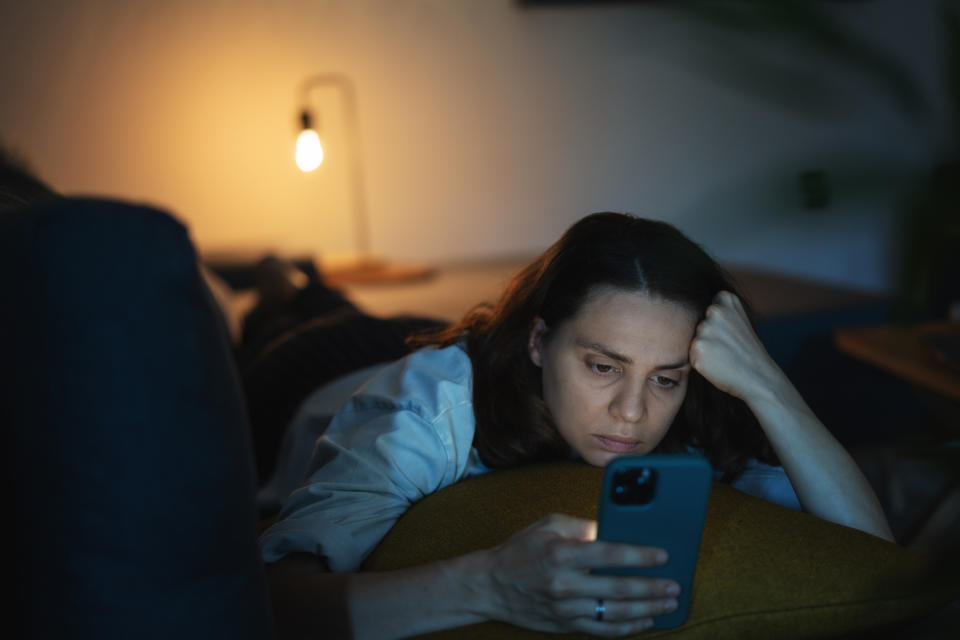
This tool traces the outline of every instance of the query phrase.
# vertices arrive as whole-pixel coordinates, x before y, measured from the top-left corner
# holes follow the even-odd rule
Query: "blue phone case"
[[[713,480],[712,468],[707,460],[697,455],[655,455],[618,457],[606,465],[598,516],[598,539],[667,549],[669,556],[668,564],[652,568],[598,570],[597,573],[646,576],[673,579],[681,585],[677,610],[653,618],[655,628],[671,628],[679,626],[687,619],[706,509]],[[645,500],[645,504],[623,504],[630,501]],[[652,489],[648,486],[651,477],[655,478]],[[624,491],[631,492],[630,497],[624,498]]]

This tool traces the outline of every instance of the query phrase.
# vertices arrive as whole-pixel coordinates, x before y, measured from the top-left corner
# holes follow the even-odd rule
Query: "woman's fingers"
[[[579,621],[570,631],[584,632],[593,635],[603,637],[621,637],[634,635],[650,629],[653,625],[652,619],[645,619],[621,623],[613,623],[583,619]]]
[[[554,513],[545,517],[528,527],[525,531],[537,531],[555,534],[559,537],[586,541],[595,539],[597,530],[595,521],[577,518],[563,514]]]
[[[705,319],[698,325],[696,334],[697,338],[706,335],[720,336],[727,332],[744,333],[753,333],[749,320],[739,298],[735,295],[726,291],[721,291],[714,297],[713,302],[706,310]]]
[[[597,569],[641,568],[660,566],[668,563],[669,557],[666,549],[595,540],[597,522],[559,514],[551,514],[525,529],[520,536],[535,539],[545,557],[547,564],[557,567],[578,571]]]
[[[676,597],[680,591],[679,585],[674,581],[633,576],[607,576],[586,574],[578,572],[572,575],[554,579],[547,586],[547,595],[556,600],[572,600],[583,598],[622,600],[667,600]]]
[[[678,605],[675,599],[636,601],[601,600],[593,599],[578,599],[558,603],[556,612],[559,622],[554,630],[561,631],[578,631],[606,637],[617,637],[639,633],[653,627],[653,617],[674,611]],[[597,615],[602,609],[602,615]]]
[[[587,541],[557,538],[548,543],[548,556],[554,565],[577,569],[620,568],[653,567],[665,564],[668,560],[668,555],[665,549],[599,541]]]
[[[730,291],[723,290],[717,293],[713,300],[714,304],[722,305],[734,308],[739,310],[743,310],[743,306],[739,297]]]
[[[570,620],[579,619],[596,620],[598,611],[602,600],[602,616],[600,621],[611,623],[636,621],[674,611],[678,605],[676,599],[670,598],[638,601],[629,600],[592,599],[574,599],[558,602],[555,608],[555,613],[561,618]]]
[[[712,384],[719,389],[746,400],[750,394],[757,393],[776,373],[776,369],[753,329],[739,298],[730,292],[722,291],[715,296],[713,303],[707,310],[705,319],[699,324],[690,348],[690,361],[692,366]]]

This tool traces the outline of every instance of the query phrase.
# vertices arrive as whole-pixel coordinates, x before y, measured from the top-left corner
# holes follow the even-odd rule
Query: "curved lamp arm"
[[[353,84],[346,75],[338,73],[320,73],[309,77],[301,84],[301,109],[299,115],[299,121],[303,130],[312,129],[314,123],[318,121],[309,107],[309,97],[313,91],[326,87],[333,88],[340,94],[346,131],[346,136],[349,149],[348,172],[354,219],[356,249],[361,256],[369,255],[370,251],[369,227],[365,191],[365,187],[358,122],[356,95]]]

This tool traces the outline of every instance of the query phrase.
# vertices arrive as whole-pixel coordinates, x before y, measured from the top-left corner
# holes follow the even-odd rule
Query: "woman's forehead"
[[[643,352],[650,356],[652,352],[660,353],[664,358],[674,358],[685,354],[696,328],[697,318],[691,309],[684,305],[654,297],[642,292],[607,287],[592,294],[569,324],[569,339],[577,345],[597,344],[631,357],[632,353]]]

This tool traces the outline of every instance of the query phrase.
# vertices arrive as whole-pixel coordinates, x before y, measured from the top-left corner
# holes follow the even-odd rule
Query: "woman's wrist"
[[[768,437],[775,437],[777,431],[786,430],[791,431],[802,425],[820,424],[815,416],[787,376],[774,364],[770,368],[758,373],[758,380],[742,398],[755,416]]]
[[[761,408],[782,405],[791,401],[793,386],[783,372],[768,356],[764,362],[759,363],[751,369],[752,375],[739,397],[755,412]]]
[[[487,621],[498,618],[497,613],[501,609],[501,605],[497,598],[493,574],[493,559],[491,550],[481,550],[464,555],[453,560],[449,568],[451,575],[457,587],[461,590],[458,594],[464,607],[464,613],[478,619],[473,622]]]
[[[493,610],[490,593],[486,587],[490,580],[483,574],[484,563],[477,552],[468,555],[402,570],[379,573],[359,573],[351,575],[350,594],[351,619],[355,638],[405,637],[482,622],[491,618],[485,612]]]

